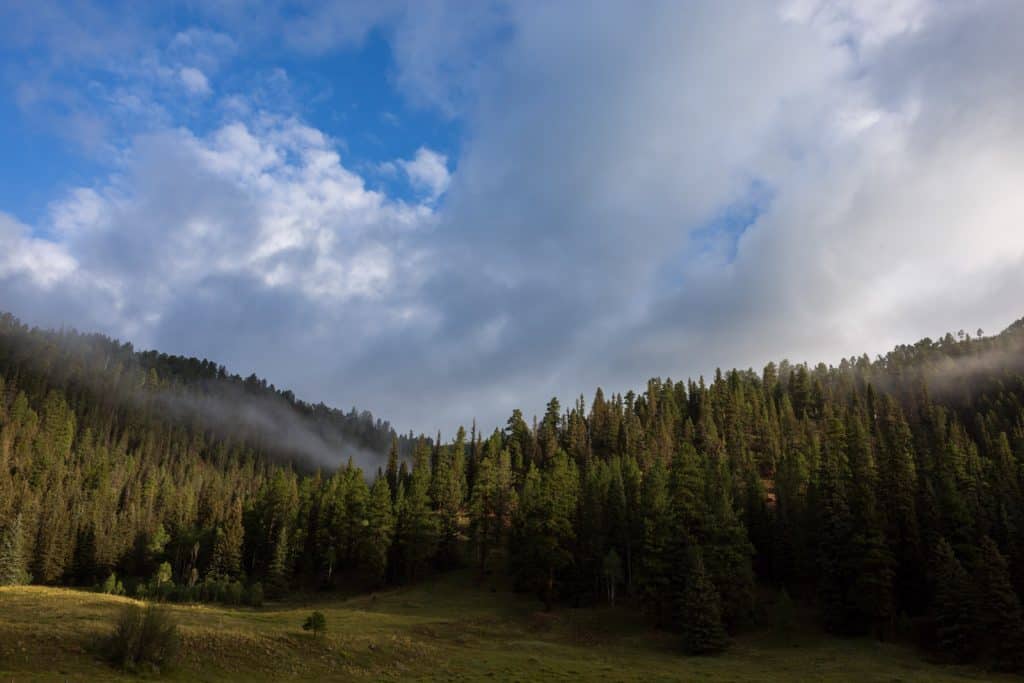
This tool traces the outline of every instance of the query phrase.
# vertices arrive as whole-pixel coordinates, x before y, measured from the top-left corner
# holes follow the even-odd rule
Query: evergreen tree
[[[712,496],[709,507],[707,536],[701,550],[707,574],[721,597],[721,615],[723,623],[731,629],[751,618],[753,614],[754,600],[754,579],[751,560],[754,550],[744,526],[733,509],[729,493],[723,486],[712,487]]]
[[[666,601],[670,584],[676,568],[672,562],[670,547],[675,530],[673,526],[668,490],[667,473],[663,464],[656,460],[643,480],[643,503],[642,507],[643,535],[640,578],[641,596],[646,608],[657,626],[667,627],[671,618],[671,611]]]
[[[724,650],[728,644],[728,639],[721,620],[720,601],[718,593],[706,572],[700,552],[695,547],[691,553],[682,607],[683,621],[683,637],[685,650],[691,654],[709,654]]]
[[[525,479],[515,526],[514,568],[518,585],[534,592],[544,601],[546,609],[551,610],[565,572],[572,562],[571,544],[576,540],[572,522],[578,498],[579,482],[575,468],[564,453],[557,453],[552,460],[549,471],[543,474],[533,465]]]
[[[462,538],[460,517],[467,487],[464,468],[465,430],[460,427],[455,442],[448,448],[442,448],[439,453],[432,483],[432,497],[438,520],[438,558],[442,568],[450,568],[459,564],[460,555],[459,551]]]
[[[244,538],[243,518],[240,500],[236,500],[229,508],[228,515],[223,524],[216,529],[209,572],[210,576],[234,580],[240,578],[242,573],[242,549]]]
[[[29,582],[29,576],[26,568],[27,560],[24,550],[24,532],[22,516],[17,514],[0,535],[0,586],[21,584]]]
[[[854,523],[847,499],[844,482],[846,439],[846,433],[841,420],[832,415],[825,415],[829,427],[821,457],[815,488],[815,499],[818,524],[817,532],[818,588],[819,609],[826,629],[833,632],[844,633],[851,631],[851,609],[849,603],[855,560],[852,556],[852,540]]]
[[[99,569],[97,565],[95,532],[90,525],[79,530],[77,534],[72,564],[72,579],[75,584],[83,586],[93,586],[99,579]]]
[[[939,651],[954,661],[961,662],[969,661],[974,653],[973,637],[976,629],[972,612],[974,601],[972,593],[973,587],[966,573],[951,547],[945,539],[940,539],[935,550],[933,564],[933,575],[934,593],[932,618],[936,638],[935,645]]]
[[[1024,655],[1024,626],[1019,599],[1010,582],[1007,562],[991,538],[983,537],[980,543],[974,576],[977,587],[975,614],[976,620],[976,640],[983,655],[1001,669],[1014,670],[1021,666]]]
[[[267,571],[267,591],[269,596],[280,597],[288,590],[290,578],[288,536],[287,527],[281,526],[273,545],[271,559]]]
[[[382,584],[386,577],[388,556],[395,530],[395,518],[392,507],[390,488],[387,480],[379,475],[370,490],[370,498],[367,514],[362,556],[364,565],[372,582],[377,585]]]
[[[393,501],[397,492],[399,480],[399,445],[397,435],[392,440],[391,447],[389,451],[386,472],[386,479]]]
[[[884,535],[890,555],[895,563],[894,590],[896,603],[904,605],[908,611],[915,613],[921,610],[927,598],[922,588],[925,584],[925,564],[916,504],[918,476],[913,449],[913,437],[909,426],[891,396],[885,395],[882,399],[881,449],[878,464],[878,484],[880,511],[884,526]]]
[[[414,581],[422,577],[435,551],[437,540],[437,521],[431,508],[429,493],[430,486],[429,447],[423,439],[417,445],[416,457],[411,474],[409,487],[404,493],[404,497],[399,513],[399,523],[400,535],[398,541],[402,549],[402,557],[407,580]]]
[[[471,527],[476,555],[478,576],[482,578],[492,567],[492,559],[496,556],[503,557],[508,533],[516,503],[516,495],[513,485],[510,453],[499,445],[498,440],[492,440],[487,447],[487,452],[479,463],[476,483],[474,487],[470,507]],[[494,449],[500,449],[496,454]]]

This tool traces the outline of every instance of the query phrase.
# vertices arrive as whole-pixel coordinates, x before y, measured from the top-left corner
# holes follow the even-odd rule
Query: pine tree
[[[340,549],[346,568],[355,571],[359,566],[364,556],[367,527],[368,511],[370,500],[370,491],[362,471],[350,462],[344,472],[344,523],[339,532]]]
[[[625,503],[624,536],[622,540],[624,549],[625,578],[627,591],[632,596],[634,589],[636,559],[643,541],[643,526],[642,505],[643,475],[635,457],[628,454],[622,461],[621,472]]]
[[[556,396],[548,402],[545,413],[537,432],[537,440],[539,444],[542,463],[545,466],[553,460],[560,446],[560,429],[562,422],[562,416],[560,403]]]
[[[707,573],[721,597],[721,615],[723,623],[731,629],[752,617],[754,604],[754,578],[751,560],[754,550],[744,526],[734,511],[728,491],[721,483],[712,488],[706,540],[702,547],[702,555]]]
[[[728,639],[721,620],[720,597],[705,570],[703,560],[699,551],[695,547],[691,552],[682,604],[684,649],[690,654],[708,654],[723,651],[728,645]]]
[[[229,507],[229,511],[223,525],[216,529],[209,572],[210,576],[229,579],[240,579],[242,572],[242,549],[244,538],[244,529],[242,519],[241,500],[237,500]]]
[[[706,534],[707,512],[705,500],[706,482],[704,470],[701,466],[700,457],[693,445],[689,443],[683,443],[673,461],[670,476],[669,492],[671,499],[673,522],[679,532],[679,536],[686,536],[695,541],[701,541]]]
[[[0,586],[7,585],[16,585],[28,583],[27,558],[24,549],[24,531],[22,517],[19,513],[0,535]]]
[[[74,532],[67,528],[70,522],[68,511],[55,507],[48,507],[39,522],[32,565],[32,572],[38,582],[46,584],[55,584],[64,574],[68,563]]]
[[[464,465],[465,430],[460,427],[455,442],[448,448],[442,448],[439,453],[432,486],[432,498],[439,522],[437,555],[440,565],[444,568],[449,568],[459,565],[461,535],[460,520],[463,502],[466,492],[466,485]]]
[[[287,592],[290,580],[288,536],[287,528],[282,525],[279,530],[272,548],[271,560],[267,570],[267,591],[270,596],[279,597]]]
[[[975,613],[977,621],[976,641],[984,657],[1001,669],[1015,670],[1021,667],[1024,656],[1024,625],[1019,598],[1014,591],[1010,582],[1007,562],[992,539],[986,536],[981,539],[974,575],[977,588]]]
[[[516,502],[516,495],[513,486],[510,453],[501,448],[497,440],[492,439],[486,448],[486,452],[479,464],[470,507],[471,528],[477,560],[478,577],[482,578],[492,567],[493,557],[504,557],[504,549]],[[500,449],[496,454],[494,449]]]
[[[668,627],[671,613],[667,601],[669,586],[675,571],[670,554],[670,547],[674,532],[668,490],[667,473],[661,461],[656,461],[643,479],[643,502],[642,506],[643,536],[640,575],[639,581],[643,603],[656,624],[661,627]]]
[[[827,414],[826,419],[829,429],[822,452],[815,488],[815,498],[817,521],[818,598],[821,615],[826,629],[832,632],[845,633],[851,631],[850,587],[854,577],[852,552],[853,521],[844,484],[846,437],[844,426],[838,418]]]
[[[76,539],[71,572],[74,583],[81,586],[93,586],[99,579],[99,569],[97,565],[95,532],[91,525],[78,530]]]
[[[395,529],[395,519],[392,506],[390,487],[386,479],[379,476],[375,481],[370,491],[370,499],[367,513],[362,555],[364,566],[372,582],[377,585],[382,584],[386,576],[388,556]]]
[[[437,542],[437,521],[431,508],[429,494],[430,484],[429,447],[422,438],[418,444],[409,487],[404,493],[404,498],[399,514],[400,536],[398,540],[402,550],[402,556],[407,580],[414,581],[422,577],[435,551]]]
[[[532,466],[525,479],[514,530],[514,569],[518,584],[526,589],[532,590],[544,601],[546,609],[550,610],[557,596],[564,570],[572,563],[571,543],[576,539],[572,522],[579,494],[578,474],[566,455],[560,451],[553,458],[546,473],[542,474],[538,467]]]
[[[913,449],[913,437],[909,426],[892,398],[886,394],[882,399],[883,424],[881,430],[883,437],[878,462],[878,479],[880,511],[884,522],[884,534],[890,555],[895,563],[894,589],[895,601],[913,613],[922,610],[927,598],[923,590],[926,568],[917,512],[916,493],[918,478]]]
[[[391,448],[389,450],[386,473],[386,478],[393,501],[397,493],[399,478],[399,445],[397,435],[392,438]]]
[[[932,602],[933,610],[932,618],[936,637],[935,645],[940,652],[954,661],[961,662],[969,661],[974,654],[973,637],[975,626],[972,611],[974,600],[972,593],[973,587],[966,573],[951,547],[945,539],[939,539],[934,553],[933,570],[934,597]]]

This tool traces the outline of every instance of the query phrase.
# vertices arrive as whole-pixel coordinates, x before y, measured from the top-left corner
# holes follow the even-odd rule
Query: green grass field
[[[935,666],[907,647],[864,640],[838,640],[808,632],[783,638],[766,629],[741,636],[727,653],[714,657],[685,657],[674,637],[648,629],[631,609],[561,609],[544,614],[536,601],[507,592],[473,588],[466,576],[454,575],[416,587],[351,598],[270,605],[261,609],[172,605],[181,626],[183,649],[177,668],[161,677],[169,680],[210,681],[306,679],[327,680],[469,680],[736,681],[955,681],[999,679],[980,670]],[[95,655],[93,643],[106,632],[127,599],[86,592],[40,587],[0,588],[0,680],[127,680],[131,677],[108,666]],[[313,607],[327,615],[327,636],[316,640],[300,626]]]

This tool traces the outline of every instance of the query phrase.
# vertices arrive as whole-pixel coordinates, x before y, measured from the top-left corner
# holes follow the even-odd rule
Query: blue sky
[[[549,398],[641,388],[648,377],[709,375],[717,367],[758,367],[770,360],[827,362],[962,328],[996,331],[1022,315],[1019,292],[1024,290],[1024,131],[1024,4],[1011,0],[730,0],[726,2],[538,2],[226,0],[157,3],[41,0],[0,5],[0,307],[33,324],[94,330],[163,351],[210,358],[245,376],[253,371],[309,400],[369,409],[404,430],[449,432],[475,418],[483,429],[502,424],[513,408],[539,413]]]
[[[333,138],[347,164],[364,172],[368,184],[407,200],[415,199],[415,191],[406,178],[379,171],[380,164],[411,157],[424,146],[454,160],[458,155],[462,121],[446,112],[414,104],[395,87],[396,64],[383,27],[371,28],[361,37],[334,50],[313,54],[286,49],[271,37],[255,43],[232,37],[229,29],[195,11],[181,10],[137,18],[146,21],[147,42],[124,52],[124,58],[162,62],[157,68],[179,71],[157,84],[152,70],[125,69],[114,54],[95,59],[62,58],[34,43],[2,52],[7,81],[0,104],[0,143],[7,159],[0,170],[0,206],[26,223],[39,223],[56,194],[115,171],[118,160],[105,145],[125,146],[132,136],[165,126],[182,126],[202,136],[232,118],[231,100],[236,97],[251,100],[263,109],[299,118]],[[159,121],[127,114],[111,101],[115,96],[134,96],[163,111]],[[174,81],[183,69],[202,74],[210,88],[209,94],[191,95]],[[90,132],[75,131],[74,117],[89,118]],[[99,12],[117,12],[120,8],[100,5]],[[102,141],[95,138],[94,129],[103,129]]]

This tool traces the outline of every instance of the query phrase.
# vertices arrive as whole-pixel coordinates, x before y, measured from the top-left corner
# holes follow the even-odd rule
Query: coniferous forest
[[[959,334],[897,347],[884,356],[844,358],[836,365],[770,364],[762,370],[717,371],[710,380],[651,379],[640,393],[581,396],[566,406],[553,398],[536,419],[517,410],[493,433],[461,429],[450,437],[403,434],[369,414],[305,403],[254,376],[241,378],[210,361],[144,352],[103,336],[29,328],[8,314],[0,318],[0,584],[71,585],[162,600],[259,604],[297,592],[373,590],[461,567],[477,577],[505,575],[548,608],[624,602],[643,610],[654,627],[678,632],[690,653],[721,651],[732,635],[766,617],[757,597],[768,589],[812,610],[823,629],[836,635],[911,639],[946,660],[1020,669],[1024,639],[1024,320],[995,336]]]

